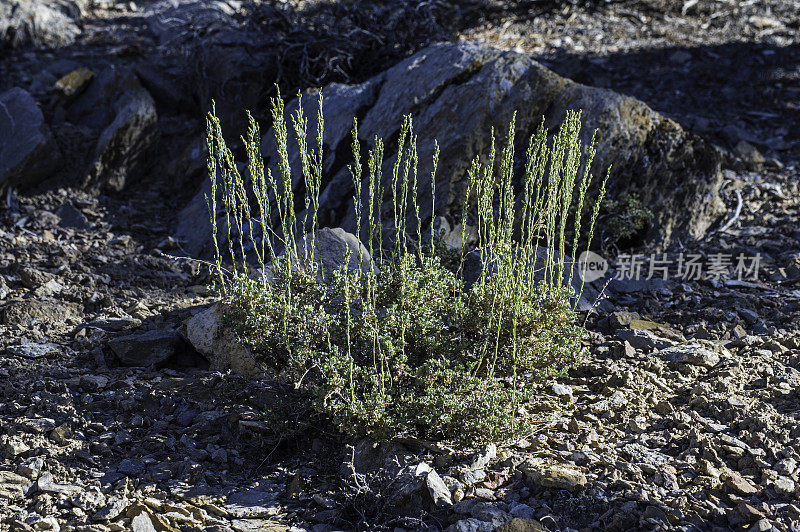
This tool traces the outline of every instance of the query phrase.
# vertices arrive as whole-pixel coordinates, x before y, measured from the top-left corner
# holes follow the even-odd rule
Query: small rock
[[[775,471],[784,476],[790,476],[794,473],[797,468],[797,463],[793,458],[789,457],[781,460],[776,463],[774,467]]]
[[[63,424],[52,430],[49,435],[50,439],[61,445],[67,445],[70,443],[73,436],[73,433],[69,425]]]
[[[667,401],[663,400],[655,404],[655,409],[658,413],[666,416],[672,414],[675,410],[671,403]]]
[[[110,521],[115,519],[121,515],[124,512],[128,505],[127,499],[120,497],[110,497],[106,505],[93,516],[93,520],[98,521]]]
[[[463,519],[458,521],[446,529],[449,532],[494,532],[495,526],[491,523],[474,518],[469,518],[467,519]]]
[[[789,478],[782,476],[775,480],[774,485],[775,492],[781,495],[790,495],[794,493],[796,487],[794,481]]]
[[[48,297],[60,293],[64,290],[64,286],[55,279],[50,279],[45,283],[34,290],[34,294],[38,297]]]
[[[55,214],[59,219],[59,226],[66,228],[71,228],[81,230],[87,230],[90,226],[87,217],[70,202],[66,202],[59,207]]]
[[[270,517],[276,515],[280,509],[275,501],[277,494],[257,487],[247,490],[231,494],[227,498],[226,510],[232,517],[242,519],[258,519]]]
[[[129,476],[136,477],[141,476],[144,472],[146,468],[145,464],[141,460],[135,459],[124,459],[118,464],[117,470],[121,473]]]
[[[21,499],[24,495],[26,490],[26,486],[30,485],[30,481],[26,478],[15,473],[0,470],[0,502],[5,501],[15,501]]]
[[[76,320],[79,314],[78,306],[73,302],[38,300],[25,300],[10,304],[5,308],[4,321],[5,325],[17,325],[28,327],[35,323],[41,323],[55,328]]]
[[[87,87],[89,83],[94,77],[94,72],[87,68],[81,67],[65,75],[56,82],[55,88],[69,98],[73,97],[79,94]]]
[[[133,532],[156,532],[156,528],[155,528],[151,519],[147,512],[142,512],[137,515],[132,519],[131,524],[131,528]]]
[[[769,520],[762,518],[753,525],[747,532],[767,532],[774,529]]]
[[[83,185],[90,186],[100,185],[118,193],[124,188],[130,178],[142,173],[153,161],[149,154],[155,146],[160,135],[158,124],[155,102],[145,89],[137,87],[122,95],[115,105],[119,110],[111,123],[102,131],[95,148],[95,158]]]
[[[547,465],[534,460],[529,460],[520,466],[520,470],[525,474],[527,479],[535,484],[548,488],[565,489],[563,490],[573,491],[587,484],[587,477],[579,470],[572,467],[560,465]]]
[[[237,340],[235,335],[230,328],[225,326],[223,317],[225,310],[222,305],[215,305],[210,308],[199,313],[185,321],[182,334],[191,345],[209,361],[212,370],[223,372],[229,370],[241,376],[256,378],[264,378],[265,371],[249,352]]]
[[[739,315],[743,318],[748,325],[751,325],[756,322],[759,318],[758,313],[752,310],[744,308],[738,308],[737,311]]]
[[[629,420],[627,426],[628,430],[635,434],[640,434],[646,431],[647,429],[646,419],[643,417],[637,417]]]
[[[649,330],[620,329],[616,333],[619,339],[626,342],[634,348],[648,353],[652,351],[667,348],[673,345],[673,342],[662,338]]]
[[[54,482],[53,475],[47,471],[40,476],[37,482],[37,487],[39,491],[49,493],[61,494],[71,496],[76,494],[82,490],[78,485],[64,484],[58,484]]]
[[[570,386],[558,383],[553,383],[551,387],[552,392],[556,395],[565,399],[571,399],[573,394],[572,390]]]
[[[107,377],[99,375],[83,375],[80,379],[80,386],[84,389],[91,392],[95,392],[104,389],[107,385],[109,381]]]
[[[496,457],[497,451],[496,445],[492,443],[486,445],[477,453],[473,457],[472,461],[470,462],[469,469],[473,471],[483,469]]]
[[[740,501],[735,509],[731,509],[727,513],[729,523],[733,526],[741,525],[755,522],[760,519],[764,518],[764,514],[749,503],[745,501]]]
[[[426,479],[426,484],[429,493],[434,502],[434,505],[438,507],[447,507],[452,505],[451,495],[450,491],[436,471],[432,469],[428,473]]]
[[[710,368],[716,365],[720,360],[719,354],[703,346],[696,344],[684,344],[670,347],[659,351],[659,355],[666,360],[679,364],[698,366]]]
[[[166,361],[175,354],[179,341],[176,331],[169,329],[153,330],[142,333],[136,333],[113,339],[108,343],[122,365],[133,366],[148,366],[160,364]]]
[[[27,444],[20,440],[3,435],[0,439],[0,450],[7,459],[13,459],[31,449]]]
[[[736,145],[734,149],[737,155],[747,162],[756,165],[764,164],[767,161],[757,148],[745,140],[740,140]]]
[[[459,476],[460,480],[466,485],[469,486],[478,482],[482,481],[486,476],[486,472],[484,469],[472,470],[468,469],[461,472]]]
[[[471,508],[471,515],[475,518],[485,522],[490,522],[495,527],[500,526],[511,519],[510,515],[496,506],[497,505],[487,502],[478,502]]]
[[[629,326],[632,321],[641,319],[641,316],[637,312],[621,311],[616,311],[611,313],[608,317],[609,324],[614,329],[621,329]]]
[[[533,519],[536,514],[536,510],[532,507],[528,505],[524,504],[517,504],[510,509],[510,515],[515,518],[528,519]]]
[[[50,343],[28,343],[20,345],[10,346],[7,349],[10,354],[24,358],[33,359],[38,359],[59,353],[59,348],[56,344]]]
[[[722,480],[727,487],[741,495],[748,496],[758,493],[759,489],[750,482],[734,471],[729,471],[728,473],[722,476]]]
[[[222,448],[219,448],[214,450],[211,454],[211,460],[216,463],[220,464],[224,464],[228,462],[228,455],[226,450]]]

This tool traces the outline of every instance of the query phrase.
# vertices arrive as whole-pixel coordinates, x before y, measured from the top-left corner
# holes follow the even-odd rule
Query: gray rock
[[[397,134],[404,114],[415,114],[415,131],[420,131],[418,176],[420,197],[424,199],[431,191],[433,139],[438,139],[441,150],[436,179],[436,213],[431,212],[431,201],[421,200],[420,215],[425,226],[437,215],[454,218],[460,210],[467,184],[466,176],[471,159],[488,151],[490,127],[504,132],[514,112],[518,110],[516,138],[521,141],[517,153],[524,153],[529,135],[535,131],[544,115],[549,130],[561,123],[568,109],[583,109],[585,139],[598,128],[598,151],[595,163],[599,174],[613,161],[615,170],[609,185],[613,193],[629,190],[637,192],[656,214],[650,239],[664,244],[681,235],[700,237],[725,209],[719,198],[721,156],[717,150],[637,100],[608,90],[584,86],[560,77],[526,55],[503,51],[469,42],[432,45],[362,84],[349,86],[334,84],[324,87],[325,152],[334,155],[326,160],[318,215],[321,224],[356,232],[356,216],[352,202],[354,189],[347,165],[350,161],[350,130],[354,114],[364,115],[359,122],[359,139],[369,146],[376,136],[387,140]],[[199,222],[178,225],[194,250],[207,249],[209,231],[197,224],[207,224],[203,191],[194,198],[183,215]],[[277,154],[269,130],[263,135],[262,150],[268,168],[276,166]],[[311,142],[316,116],[316,93],[303,94],[304,108],[309,119]],[[386,190],[396,155],[388,144],[382,173]],[[394,228],[391,220],[384,216],[384,237],[391,241]],[[298,190],[302,181],[300,171],[293,171],[292,184]],[[296,99],[285,106],[287,119],[298,106]],[[290,150],[290,166],[298,170],[298,154]],[[391,191],[387,191],[383,212],[391,212]],[[367,229],[362,225],[361,241],[366,241]],[[593,304],[597,290],[585,298]]]
[[[7,349],[10,354],[24,358],[33,359],[42,358],[59,353],[60,349],[56,344],[50,343],[30,343],[8,347]]]
[[[38,300],[25,300],[12,303],[5,308],[4,321],[5,325],[19,325],[27,327],[35,323],[42,323],[54,328],[59,327],[70,321],[78,320],[78,306],[73,302]]]
[[[44,467],[44,459],[41,457],[31,457],[21,462],[17,469],[18,473],[32,479],[36,480]]]
[[[113,351],[122,365],[131,366],[148,366],[160,364],[166,361],[175,354],[180,340],[176,331],[168,329],[153,330],[142,333],[136,333],[116,338],[109,341],[109,346]]]
[[[615,331],[619,339],[627,343],[635,349],[641,350],[648,353],[654,350],[662,350],[672,346],[673,342],[660,337],[651,331],[647,330],[625,329]]]
[[[496,528],[492,523],[473,518],[469,518],[467,519],[463,519],[458,521],[446,529],[449,532],[493,532]]]
[[[235,493],[228,496],[227,499],[226,509],[231,517],[242,519],[264,518],[276,515],[279,511],[280,507],[277,501],[277,492],[266,491],[262,488],[254,488],[248,490]]]
[[[482,521],[491,523],[495,528],[500,526],[511,519],[510,515],[493,504],[486,502],[478,502],[471,508],[471,515],[477,519]]]
[[[96,71],[94,77],[88,84],[82,93],[73,100],[66,109],[66,121],[90,130],[95,138],[113,122],[118,112],[124,105],[129,94],[137,92],[142,88],[135,75],[125,68],[112,65]]]
[[[190,37],[188,33],[200,23],[208,32],[215,32],[237,28],[233,18],[238,1],[206,0],[189,0],[178,4],[170,0],[159,0],[149,5],[145,12],[146,22],[151,33],[157,38],[160,43],[173,46]]]
[[[263,378],[267,375],[266,371],[241,343],[237,339],[233,331],[223,324],[224,307],[220,305],[215,305],[199,313],[185,321],[181,330],[181,334],[195,350],[209,360],[211,369],[217,371],[231,371],[239,375],[255,378]]]
[[[15,473],[0,470],[0,501],[16,501],[22,499],[30,482],[28,479]]]
[[[573,395],[572,388],[568,385],[561,384],[556,382],[551,385],[551,389],[553,393],[557,396],[567,399],[571,399]]]
[[[794,493],[796,488],[795,482],[791,479],[783,476],[777,478],[774,483],[774,488],[776,492],[780,495],[790,495]]]
[[[150,516],[147,512],[141,512],[132,519],[131,524],[131,528],[133,532],[156,532],[156,528],[154,526]]]
[[[720,360],[720,355],[710,349],[698,344],[686,344],[666,348],[659,351],[659,356],[668,361],[679,364],[698,366],[710,368],[716,365]]]
[[[425,462],[404,467],[397,475],[393,481],[391,491],[386,499],[390,506],[399,509],[424,508],[432,509],[437,506],[449,506],[452,502],[451,494],[445,483],[432,467]]]
[[[128,179],[136,176],[148,168],[151,161],[150,153],[155,146],[160,134],[157,124],[157,116],[155,102],[145,89],[139,88],[130,91],[121,97],[115,104],[118,110],[112,122],[102,132],[96,146],[95,158],[84,184],[95,186],[99,185],[114,191],[119,191],[124,188]]]
[[[775,464],[774,469],[781,475],[790,476],[796,471],[797,467],[797,462],[793,458],[789,457],[779,461]]]
[[[36,484],[40,492],[59,494],[68,496],[72,496],[80,492],[82,490],[79,486],[71,484],[60,484],[55,482],[52,474],[48,472],[41,474]]]
[[[0,438],[0,451],[7,459],[13,459],[31,449],[26,443],[14,437],[10,437],[6,435],[2,435]]]
[[[183,208],[178,214],[176,226],[174,230],[174,237],[180,244],[182,250],[192,257],[203,258],[210,258],[213,253],[213,245],[211,241],[211,220],[206,198],[211,192],[210,180],[206,179],[201,189]],[[220,219],[224,217],[224,213],[219,213]]]
[[[661,470],[665,464],[669,464],[672,460],[671,457],[660,452],[650,449],[639,443],[634,442],[624,445],[622,448],[623,452],[628,456],[631,462],[636,464],[648,473],[651,474]]]
[[[435,506],[440,507],[445,507],[453,505],[450,491],[436,471],[432,468],[428,473],[426,479],[426,486]]]
[[[127,508],[129,504],[128,500],[123,497],[109,497],[107,504],[96,513],[94,515],[92,519],[95,521],[112,521],[121,515]]]
[[[587,484],[587,479],[584,473],[578,469],[574,467],[556,464],[547,464],[535,459],[530,459],[518,466],[525,475],[528,480],[534,484],[547,488],[553,488],[574,491]]]
[[[95,488],[95,490],[83,491],[72,497],[69,502],[74,506],[80,508],[89,513],[95,513],[106,505],[106,498],[100,491]]]
[[[473,457],[469,465],[469,469],[474,471],[485,468],[492,460],[494,460],[497,454],[497,449],[495,444],[491,443],[486,445],[477,453]]]
[[[459,476],[460,480],[465,484],[469,486],[485,479],[486,477],[486,471],[483,469],[471,470],[473,469],[469,469],[462,471]]]
[[[370,270],[377,271],[377,267],[372,260],[366,246],[359,241],[357,237],[341,228],[329,228],[325,227],[318,230],[314,236],[310,233],[306,235],[298,245],[297,257],[302,261],[312,259],[321,266],[325,275],[329,276],[346,266],[348,270],[360,270],[363,274]],[[345,259],[348,255],[350,257],[345,265]]]
[[[536,514],[536,510],[532,507],[526,504],[515,504],[510,510],[510,515],[515,518],[529,519],[533,519]]]
[[[90,226],[86,216],[71,203],[70,202],[66,202],[57,209],[55,214],[59,217],[59,225],[62,227],[83,230],[88,229]]]
[[[759,489],[758,487],[735,471],[727,471],[721,478],[725,485],[727,487],[742,496],[750,496],[758,493]]]
[[[57,168],[61,158],[61,154],[37,104],[28,92],[16,87],[0,94],[0,187],[8,184],[22,186],[33,186],[50,176]],[[4,18],[0,14],[0,22]]]
[[[723,209],[717,194],[721,181],[719,153],[698,138],[685,132],[675,123],[657,114],[640,101],[606,90],[579,85],[555,74],[525,55],[502,51],[468,42],[434,45],[422,50],[364,84],[348,98],[353,107],[344,107],[345,118],[340,121],[348,124],[359,107],[367,110],[360,123],[359,137],[369,144],[376,135],[386,140],[398,131],[404,114],[413,112],[417,131],[426,139],[438,139],[441,151],[437,175],[437,214],[447,214],[460,210],[465,186],[466,171],[471,159],[488,147],[488,131],[493,125],[496,132],[505,130],[513,112],[517,110],[517,138],[525,142],[544,114],[549,128],[559,123],[567,109],[583,109],[585,136],[598,129],[597,168],[604,168],[613,162],[617,172],[612,175],[611,189],[629,188],[638,190],[657,215],[653,225],[660,241],[665,242],[680,234],[701,237]],[[355,216],[348,203],[353,190],[348,170],[344,168],[333,177],[322,195],[325,199],[322,209],[327,212],[346,212],[345,217],[329,220],[329,225],[340,225],[348,231],[355,230]],[[431,171],[432,141],[418,144],[420,176],[429,176]],[[422,202],[421,216],[424,224],[432,215],[429,202]],[[383,175],[388,177],[395,154],[387,151]],[[374,98],[367,98],[374,83],[381,84]],[[431,187],[424,177],[419,190],[424,194]],[[338,86],[331,89],[338,95],[345,91]],[[685,168],[692,168],[692,176],[686,176]],[[341,142],[350,143],[348,135],[344,135]]]
[[[125,459],[120,462],[117,468],[119,472],[129,476],[136,477],[141,476],[144,472],[146,468],[145,464],[141,460],[135,459]]]
[[[104,389],[107,385],[109,381],[109,378],[101,375],[83,375],[80,379],[80,383],[81,387],[89,391],[95,392]]]

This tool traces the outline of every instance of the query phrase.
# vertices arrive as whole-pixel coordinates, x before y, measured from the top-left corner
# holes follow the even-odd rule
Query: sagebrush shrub
[[[291,119],[300,156],[305,195],[300,202],[294,196],[283,102],[274,98],[272,114],[280,177],[266,171],[259,151],[260,135],[254,119],[243,142],[249,161],[247,177],[240,174],[212,110],[208,117],[209,172],[212,185],[208,198],[215,249],[216,274],[228,324],[276,377],[306,391],[314,406],[346,431],[388,438],[399,436],[435,437],[464,442],[502,438],[519,431],[525,423],[523,404],[531,399],[532,383],[569,368],[579,357],[582,333],[574,311],[573,269],[566,252],[576,253],[583,218],[589,217],[589,243],[606,181],[591,210],[584,209],[595,146],[580,143],[580,113],[570,113],[550,142],[543,124],[530,140],[523,175],[514,174],[514,121],[509,126],[504,147],[496,155],[493,132],[487,163],[474,159],[467,174],[469,186],[461,212],[461,248],[449,249],[437,240],[433,220],[420,219],[420,202],[430,200],[434,214],[436,145],[430,198],[419,198],[422,179],[417,173],[417,140],[411,117],[404,118],[391,175],[382,176],[384,142],[375,138],[363,164],[356,122],[353,129],[353,206],[357,221],[356,235],[368,234],[365,244],[376,267],[349,269],[351,249],[345,252],[339,269],[328,273],[314,255],[322,175],[322,98],[320,94],[316,149],[307,147],[307,124],[301,105]],[[465,279],[467,258],[477,259],[478,270],[468,284]],[[393,216],[387,228],[381,223],[381,205],[389,201]],[[474,243],[467,244],[467,220],[473,225]],[[224,224],[218,224],[217,206],[221,206]],[[248,269],[248,255],[258,266]]]

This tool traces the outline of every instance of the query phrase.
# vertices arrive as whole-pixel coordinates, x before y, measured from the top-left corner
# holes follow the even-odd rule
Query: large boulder
[[[588,142],[594,130],[598,131],[594,173],[602,175],[613,164],[609,193],[636,192],[654,212],[648,243],[663,247],[683,238],[701,238],[725,209],[718,195],[721,184],[721,157],[716,149],[635,99],[609,90],[581,85],[555,74],[526,55],[466,42],[433,45],[359,85],[332,84],[324,88],[324,171],[318,218],[322,226],[338,227],[355,234],[356,222],[352,199],[354,190],[348,165],[352,160],[350,131],[354,115],[359,119],[359,139],[364,147],[373,144],[375,135],[386,140],[383,182],[385,203],[382,209],[383,235],[392,235],[390,179],[396,153],[396,139],[404,114],[411,113],[415,118],[415,130],[419,135],[419,193],[423,199],[429,192],[434,137],[438,140],[441,152],[436,177],[436,213],[431,212],[430,201],[421,201],[420,213],[424,228],[433,216],[439,216],[453,228],[460,219],[468,166],[475,155],[486,155],[490,142],[489,129],[503,133],[516,110],[517,154],[525,154],[529,137],[544,119],[550,132],[559,127],[568,110],[583,109],[584,138]],[[210,228],[204,195],[210,191],[206,185],[178,217],[178,235],[191,255],[208,254]],[[311,147],[315,147],[317,91],[309,91],[303,96]],[[296,194],[304,193],[296,142],[289,142],[289,157]],[[267,166],[277,173],[277,155],[271,131],[265,131],[261,148]],[[291,132],[291,114],[299,107],[296,99],[287,104],[285,111]],[[361,241],[366,241],[366,229],[362,223]]]
[[[139,88],[124,95],[118,103],[118,110],[112,122],[102,132],[97,142],[94,161],[86,179],[86,184],[91,185],[97,184],[114,191],[119,191],[124,188],[129,177],[143,173],[148,167],[150,162],[148,155],[154,147],[159,134],[155,104],[152,98],[146,90]]]
[[[61,154],[36,102],[29,93],[22,89],[16,87],[0,94],[0,187],[9,184],[24,186],[32,186],[47,178],[59,165]]]
[[[436,175],[436,214],[456,219],[465,193],[467,169],[473,157],[488,152],[490,128],[503,133],[516,110],[517,154],[524,154],[528,139],[543,119],[551,132],[562,122],[568,110],[583,109],[584,138],[588,141],[595,129],[599,130],[595,170],[598,175],[613,163],[610,192],[636,191],[655,213],[651,242],[663,245],[682,237],[701,238],[725,208],[718,197],[721,158],[717,150],[636,99],[607,90],[578,84],[556,74],[522,53],[507,52],[468,42],[432,45],[364,83],[356,86],[331,85],[323,89],[327,156],[320,210],[321,223],[355,231],[355,217],[352,205],[353,185],[346,165],[351,161],[349,128],[354,115],[359,117],[359,139],[368,146],[376,136],[387,140],[383,173],[386,188],[396,156],[396,139],[404,114],[414,115],[418,141],[420,194],[429,194],[434,137],[442,150]],[[271,131],[265,135],[262,150],[269,166],[274,165],[277,156],[270,140]],[[308,115],[316,113],[316,97],[313,90],[303,102]],[[426,226],[432,215],[429,202],[421,202],[421,218]],[[287,118],[298,104],[291,101],[286,109]],[[390,212],[391,195],[387,194],[384,212]],[[290,158],[296,167],[297,154],[290,151]],[[309,117],[312,132],[314,116]]]
[[[78,161],[78,164],[88,164],[88,169],[84,177],[84,185],[94,188],[102,188],[112,191],[120,191],[132,180],[144,174],[153,161],[153,154],[160,136],[155,102],[147,90],[143,88],[131,70],[108,66],[98,70],[85,89],[65,110],[66,121],[88,132],[92,139],[97,139],[89,160]]]

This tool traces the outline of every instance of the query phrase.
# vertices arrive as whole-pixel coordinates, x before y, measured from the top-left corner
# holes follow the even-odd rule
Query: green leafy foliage
[[[213,112],[208,117],[209,168],[213,193],[208,197],[216,252],[216,272],[227,324],[278,379],[306,393],[312,405],[345,431],[382,438],[405,436],[443,439],[465,443],[505,438],[525,430],[525,403],[532,400],[533,384],[567,369],[579,359],[582,334],[573,306],[572,272],[565,265],[567,247],[576,250],[582,219],[589,217],[589,243],[605,183],[592,209],[584,213],[594,147],[579,142],[580,115],[572,112],[550,142],[543,124],[530,140],[524,175],[514,174],[514,122],[509,125],[504,146],[497,155],[493,136],[487,163],[475,158],[468,172],[469,189],[463,204],[461,230],[466,231],[468,212],[474,212],[474,243],[462,235],[460,249],[449,248],[436,239],[433,220],[421,220],[415,132],[411,117],[405,117],[391,176],[382,176],[383,142],[375,138],[363,166],[355,122],[353,130],[353,208],[357,215],[357,234],[369,234],[365,243],[375,264],[349,270],[351,248],[343,255],[340,268],[328,272],[314,255],[322,168],[322,100],[318,114],[317,149],[308,152],[302,107],[293,117],[305,183],[304,211],[296,214],[287,149],[287,137],[282,100],[273,100],[273,126],[279,157],[280,179],[265,171],[258,149],[260,135],[254,121],[244,141],[250,164],[248,180],[239,175]],[[381,223],[380,209],[385,200],[391,204],[393,216],[388,227]],[[470,260],[478,265],[477,277],[467,282],[465,271]],[[218,196],[226,222],[222,229],[216,224]],[[434,191],[438,145],[429,185]],[[258,268],[248,268],[248,249]],[[251,209],[249,197],[256,197],[256,207]]]
[[[613,199],[606,197],[601,206],[601,220],[603,224],[606,244],[614,244],[632,238],[644,231],[653,217],[652,211],[645,206],[637,194],[623,193]]]

